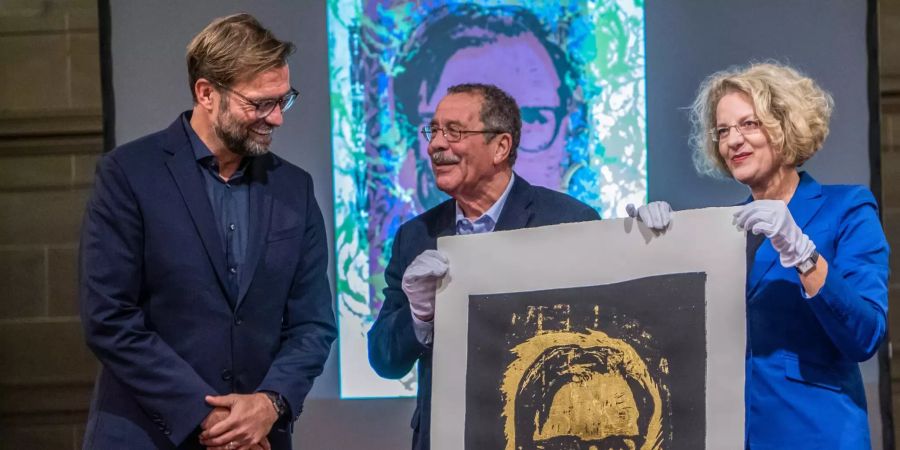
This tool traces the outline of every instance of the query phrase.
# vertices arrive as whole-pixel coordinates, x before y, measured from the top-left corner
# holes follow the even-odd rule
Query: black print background
[[[543,315],[542,329],[546,331],[564,331],[566,319],[571,332],[582,333],[589,329],[602,331],[612,338],[624,340],[641,355],[653,379],[657,382],[664,407],[663,420],[663,449],[703,450],[705,443],[705,372],[706,362],[705,289],[706,275],[702,273],[685,273],[649,277],[607,285],[516,293],[469,296],[468,355],[466,384],[465,449],[470,450],[501,449],[505,447],[502,412],[503,400],[500,389],[505,369],[516,357],[510,350],[537,333],[537,319],[525,320],[529,307],[539,308]],[[664,374],[660,367],[661,358],[667,359],[669,374]],[[513,313],[520,317],[513,325]],[[593,313],[596,305],[600,314]]]

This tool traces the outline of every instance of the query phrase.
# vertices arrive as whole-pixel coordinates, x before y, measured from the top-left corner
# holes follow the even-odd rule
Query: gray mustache
[[[454,164],[459,162],[459,159],[447,151],[439,151],[431,154],[431,159],[433,164],[437,165]]]

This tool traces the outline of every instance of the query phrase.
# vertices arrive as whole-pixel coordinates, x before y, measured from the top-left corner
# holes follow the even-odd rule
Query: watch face
[[[283,400],[280,395],[272,393],[266,393],[267,396],[273,404],[277,414],[280,415],[284,414],[286,408]]]
[[[817,252],[814,251],[812,255],[807,259],[803,261],[796,266],[795,267],[798,272],[805,275],[814,269],[816,265],[819,256]]]

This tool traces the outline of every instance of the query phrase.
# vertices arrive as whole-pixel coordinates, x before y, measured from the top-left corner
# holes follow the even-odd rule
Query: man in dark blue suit
[[[330,287],[326,276],[327,254],[323,219],[313,193],[311,175],[268,152],[272,131],[283,123],[283,115],[298,97],[290,85],[287,59],[294,45],[277,40],[250,15],[240,14],[215,20],[190,42],[187,58],[194,106],[163,130],[119,147],[100,160],[82,231],[80,281],[81,312],[87,342],[102,364],[91,406],[83,447],[90,449],[152,449],[163,448],[290,449],[290,425],[299,414],[315,377],[320,374],[336,334]]]
[[[451,87],[439,104],[431,123],[422,131],[429,143],[428,150],[438,188],[453,197],[401,226],[395,235],[392,254],[386,273],[385,303],[368,336],[370,364],[380,376],[391,378],[401,378],[418,362],[418,389],[417,406],[411,425],[414,431],[412,449],[424,450],[430,447],[430,425],[432,342],[435,291],[438,281],[448,270],[446,258],[435,250],[437,237],[516,229],[600,219],[597,212],[588,206],[564,194],[544,188],[532,186],[512,171],[521,132],[520,112],[515,100],[494,85],[464,84]]]

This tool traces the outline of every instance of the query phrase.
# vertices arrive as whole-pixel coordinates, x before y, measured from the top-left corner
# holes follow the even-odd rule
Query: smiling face
[[[477,197],[480,184],[486,186],[498,173],[511,170],[506,161],[507,149],[501,147],[501,141],[509,142],[508,135],[463,134],[459,142],[449,142],[439,130],[428,145],[428,151],[436,183],[439,189],[453,197]],[[477,131],[486,129],[479,116],[483,100],[480,95],[465,93],[447,95],[438,105],[431,125],[445,129]]]
[[[272,131],[283,123],[282,111],[279,106],[264,118],[259,118],[256,112],[256,107],[239,96],[225,90],[221,90],[221,99],[212,120],[213,129],[216,135],[231,152],[243,156],[256,156],[268,153]],[[290,91],[289,74],[287,65],[263,72],[247,80],[236,83],[229,88],[255,102],[264,100],[281,98]]]
[[[426,120],[432,118],[442,94],[451,86],[462,83],[484,83],[496,85],[515,99],[521,109],[523,121],[516,170],[532,184],[555,189],[559,189],[563,170],[562,163],[565,156],[566,131],[569,119],[563,114],[565,106],[561,104],[558,92],[561,82],[548,52],[532,33],[525,33],[517,36],[499,36],[492,42],[483,45],[463,48],[453,54],[444,66],[431,98],[425,98],[425,85],[421,85],[418,115]],[[427,149],[427,144],[423,139],[420,149],[423,156]],[[506,75],[498,74],[496,67],[503,67]]]
[[[733,178],[755,190],[771,184],[779,172],[792,170],[789,166],[783,165],[778,153],[772,148],[767,135],[763,128],[755,131],[742,134],[733,127],[729,131],[728,136],[718,141],[718,151]],[[749,120],[758,120],[753,104],[749,96],[741,92],[732,91],[723,96],[719,101],[716,108],[716,128],[737,125]]]

